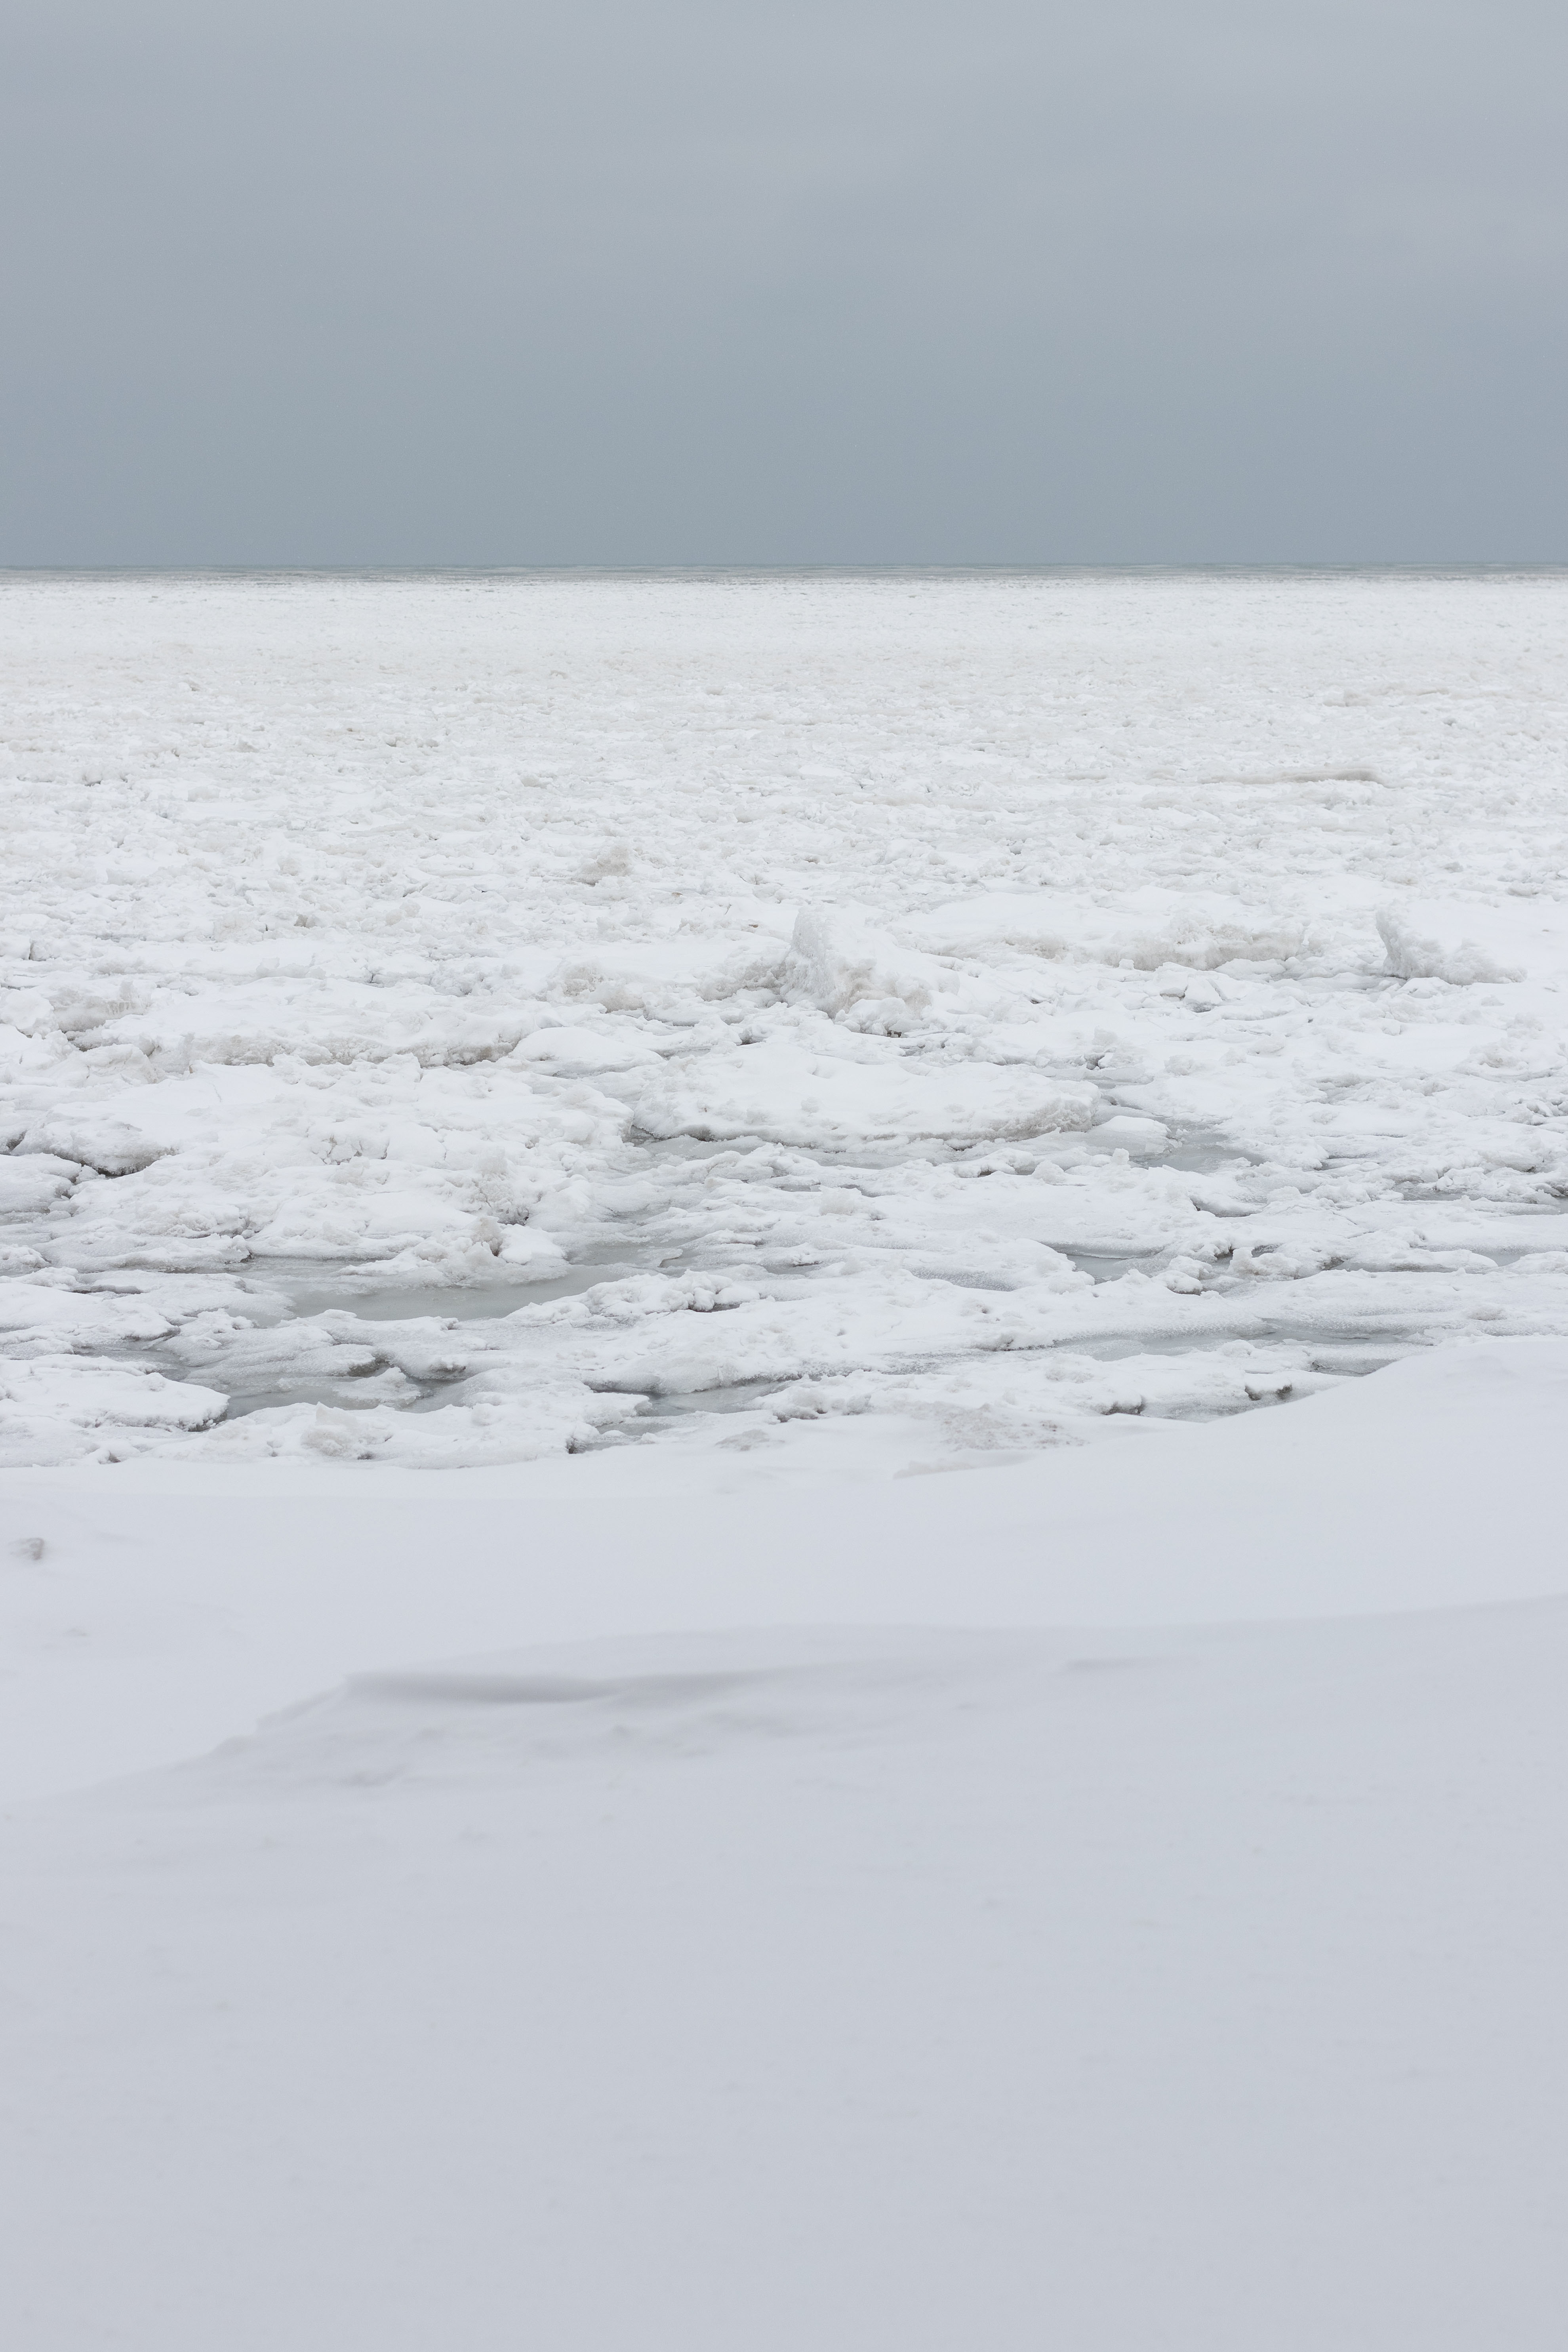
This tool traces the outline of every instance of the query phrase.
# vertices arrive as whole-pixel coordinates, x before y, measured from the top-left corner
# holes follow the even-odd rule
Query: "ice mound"
[[[549,973],[544,985],[549,997],[596,1003],[609,1011],[655,1015],[680,1008],[685,1003],[717,1003],[746,991],[775,991],[786,956],[785,943],[771,927],[780,919],[776,907],[738,909],[748,917],[748,930],[739,938],[731,928],[710,939],[686,933],[675,939],[657,935],[630,943],[605,943],[563,960]]]
[[[16,1149],[23,1155],[35,1153],[91,1170],[103,1176],[119,1177],[138,1172],[151,1166],[166,1150],[123,1118],[101,1116],[47,1119],[29,1129]]]
[[[1445,947],[1435,936],[1424,935],[1416,927],[1416,920],[1391,907],[1378,910],[1375,921],[1386,950],[1386,971],[1401,980],[1436,979],[1455,986],[1517,981],[1524,977],[1521,967],[1502,964],[1473,940],[1462,937],[1456,946]]]
[[[784,993],[840,1019],[862,1011],[875,1017],[854,1025],[874,1026],[890,1034],[910,1026],[944,985],[951,991],[953,981],[931,957],[902,949],[859,909],[847,908],[825,909],[806,907],[797,916],[783,975]]]
[[[1034,1069],[949,1062],[938,1055],[906,1055],[893,1041],[858,1040],[866,1059],[784,1037],[680,1067],[654,1080],[637,1097],[634,1121],[640,1133],[659,1139],[681,1135],[716,1140],[743,1137],[833,1150],[867,1143],[963,1142],[1089,1129],[1100,1097],[1094,1085],[1057,1081]]]
[[[212,1427],[225,1413],[227,1397],[195,1381],[170,1380],[155,1370],[110,1360],[54,1357],[45,1360],[0,1362],[0,1467],[37,1465],[76,1460],[90,1450],[101,1460],[118,1459],[119,1451],[140,1452],[150,1438],[175,1439]]]
[[[944,905],[903,922],[900,936],[937,954],[973,957],[1000,948],[1056,959],[1154,971],[1168,963],[1207,971],[1237,960],[1260,962],[1282,961],[1300,951],[1307,932],[1304,920],[1211,893],[1181,893],[1152,886],[1129,892],[1110,905],[1095,905],[1047,891],[1024,893],[996,892]]]

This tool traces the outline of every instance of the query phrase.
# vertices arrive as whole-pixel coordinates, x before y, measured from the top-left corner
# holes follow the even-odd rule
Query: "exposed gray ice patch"
[[[1392,1341],[1386,1337],[1372,1340],[1360,1331],[1326,1332],[1321,1339],[1308,1339],[1299,1331],[1263,1322],[1248,1327],[1248,1344],[1258,1347],[1285,1346],[1300,1351],[1303,1364],[1310,1369],[1349,1376],[1382,1368],[1423,1344],[1415,1334]],[[1177,1358],[1236,1346],[1235,1330],[1228,1329],[1209,1334],[1176,1333],[1126,1334],[1100,1339],[1078,1339],[1063,1344],[1064,1350],[1109,1363],[1141,1356]]]
[[[318,1288],[303,1286],[289,1293],[294,1315],[302,1320],[328,1312],[346,1312],[365,1322],[406,1321],[426,1318],[463,1321],[496,1319],[510,1316],[521,1308],[586,1293],[604,1283],[638,1270],[633,1262],[574,1267],[566,1273],[525,1284],[492,1284],[462,1286],[413,1286],[403,1288],[358,1287],[346,1285]]]
[[[1160,1155],[1161,1164],[1177,1171],[1205,1175],[1248,1168],[1260,1164],[1257,1157],[1239,1150],[1234,1142],[1221,1136],[1189,1130],[1186,1134],[1173,1140],[1172,1146]]]
[[[1058,1243],[1053,1245],[1078,1269],[1089,1275],[1097,1284],[1116,1281],[1130,1271],[1143,1271],[1159,1253],[1144,1252],[1116,1252],[1086,1248]]]
[[[1015,1283],[988,1275],[943,1267],[926,1267],[916,1265],[910,1270],[923,1278],[949,1283],[960,1287],[986,1291],[1006,1292],[1017,1286]]]
[[[784,1383],[773,1378],[721,1385],[697,1391],[658,1393],[629,1392],[642,1395],[637,1420],[616,1434],[635,1437],[646,1423],[681,1420],[704,1414],[728,1415],[751,1410],[779,1391]]]

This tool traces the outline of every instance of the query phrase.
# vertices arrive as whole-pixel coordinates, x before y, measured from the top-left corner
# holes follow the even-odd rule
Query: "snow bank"
[[[1568,1343],[1536,1339],[1440,1348],[1277,1410],[1193,1427],[1108,1422],[1105,1445],[983,1454],[994,1466],[951,1469],[932,1424],[892,1420],[886,1443],[864,1410],[837,1423],[848,1444],[806,1415],[781,1424],[779,1447],[641,1447],[452,1475],[342,1459],[297,1444],[283,1460],[145,1457],[115,1469],[0,1472],[0,1502],[15,1550],[0,1594],[11,1676],[0,1721],[0,1797],[164,1762],[247,1728],[258,1715],[360,1668],[443,1652],[717,1625],[1153,1625],[1335,1616],[1509,1602],[1568,1590],[1557,1527],[1568,1496],[1559,1433],[1568,1404]]]
[[[324,1465],[295,1490],[178,1492],[6,1473],[9,1778],[80,1779],[223,1738],[199,1759],[7,1814],[0,1836],[13,1906],[0,2160],[13,2229],[5,2291],[40,2352],[111,2338],[141,2352],[369,2339],[386,2351],[512,2340],[521,2273],[532,2321],[552,2343],[778,2347],[1034,2343],[1045,2307],[1075,2341],[1131,2352],[1160,2339],[1245,2350],[1261,2311],[1283,2352],[1380,2346],[1405,2328],[1436,2352],[1466,2352],[1496,2327],[1527,2352],[1555,2343],[1559,2233],[1538,2188],[1564,2153],[1556,1878],[1568,1604],[1560,1591],[1568,1346],[1542,1341],[1449,1349],[1296,1407],[1122,1454],[1123,1479],[1073,1455],[940,1478],[551,1502],[527,1484],[347,1487]]]

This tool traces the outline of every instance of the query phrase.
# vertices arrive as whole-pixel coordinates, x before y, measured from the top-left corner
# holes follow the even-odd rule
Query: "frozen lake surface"
[[[1568,1330],[1563,978],[1568,961],[1563,578],[1320,577],[13,579],[5,585],[4,1147],[0,1166],[0,1448],[10,1464],[304,1457],[458,1466],[728,1438],[701,1400],[756,1399],[758,1439],[850,1413],[867,1442],[954,1461],[1084,1439],[1119,1419],[1205,1418],[1349,1376],[1356,1362],[1461,1337]]]

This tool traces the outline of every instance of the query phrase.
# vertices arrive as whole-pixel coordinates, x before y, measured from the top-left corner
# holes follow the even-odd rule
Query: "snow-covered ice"
[[[1462,2352],[1554,2347],[1568,2044],[1561,2021],[1568,1259],[1566,578],[1563,576],[12,579],[3,583],[4,1150],[0,1161],[0,1939],[6,2338],[37,2352],[649,2346],[662,2352],[1082,2347],[1082,2352]]]
[[[1568,1329],[1561,985],[1567,961],[1562,578],[896,579],[14,580],[5,586],[6,842],[3,1325],[8,1461],[362,1455],[414,1465],[518,1461],[614,1442],[717,1444],[641,1402],[756,1389],[759,1433],[798,1412],[894,1414],[953,1457],[1091,1434],[1113,1411],[1178,1416],[1237,1410],[1439,1339]],[[354,1313],[361,1294],[409,1291],[407,1323]],[[500,1286],[513,1311],[468,1318]],[[572,1296],[525,1287],[574,1273]]]

